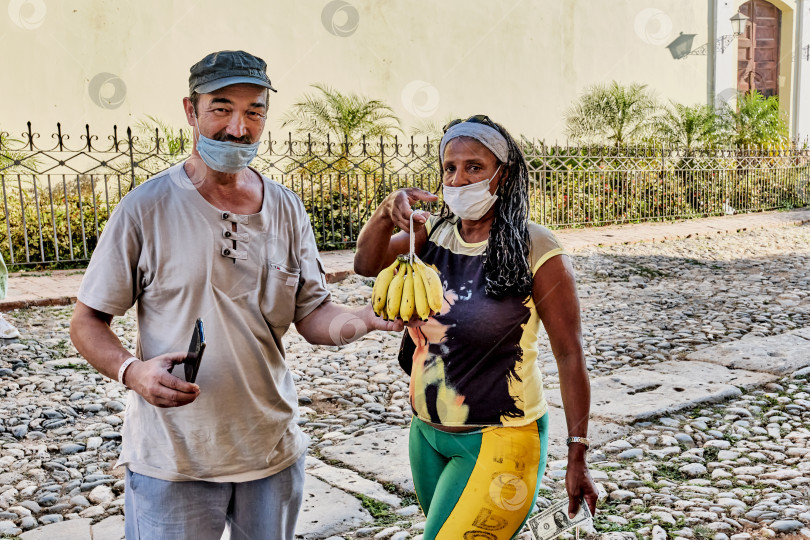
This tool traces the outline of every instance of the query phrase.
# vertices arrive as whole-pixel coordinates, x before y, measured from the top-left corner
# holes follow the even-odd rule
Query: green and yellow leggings
[[[411,468],[418,499],[427,519],[423,540],[507,540],[513,538],[521,529],[533,507],[545,469],[548,443],[548,413],[534,423],[520,427],[489,427],[469,432],[451,433],[438,430],[416,417],[411,422],[409,449]]]

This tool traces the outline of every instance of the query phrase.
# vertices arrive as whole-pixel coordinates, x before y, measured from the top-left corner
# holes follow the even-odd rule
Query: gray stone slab
[[[647,369],[636,369],[618,372],[608,376],[591,379],[591,417],[624,424],[665,415],[706,402],[718,402],[742,395],[740,389],[763,385],[776,379],[776,375],[740,370],[731,370],[723,366],[702,362],[671,361],[657,364]],[[563,407],[559,390],[546,390],[546,397],[552,406]]]
[[[92,540],[91,531],[91,518],[79,518],[81,519],[67,520],[47,525],[24,533],[20,535],[20,540]]]
[[[563,409],[553,406],[549,406],[549,460],[556,459],[566,459],[568,450],[565,441],[568,435],[568,430]],[[597,418],[590,418],[589,423],[588,436],[592,448],[596,448],[610,441],[622,437],[631,431],[629,427]]]
[[[341,534],[355,529],[366,523],[373,521],[371,515],[364,509],[357,498],[338,489],[312,476],[307,475],[304,488],[303,506],[298,519],[295,535],[297,539],[322,539]]]
[[[307,474],[314,476],[327,483],[344,491],[364,495],[398,509],[401,505],[401,499],[394,494],[387,491],[380,483],[366,479],[353,470],[331,466],[324,463],[314,458],[307,457]]]
[[[43,362],[43,365],[54,369],[67,368],[79,366],[84,367],[88,367],[93,368],[84,358],[80,357],[67,357],[69,358],[54,359]]]
[[[800,369],[810,366],[810,328],[803,328],[775,336],[761,337],[747,337],[733,342],[725,343],[702,349],[688,355],[686,359],[717,364],[730,368],[764,372],[782,376],[788,375]]]
[[[810,327],[803,327],[805,328],[800,328],[787,333],[790,334],[794,334],[804,338],[805,339],[810,340]]]
[[[372,475],[380,482],[391,482],[406,491],[414,492],[408,454],[408,427],[397,430],[390,430],[379,433],[369,434],[343,441],[338,444],[320,449],[322,456],[340,461],[357,471]],[[563,459],[568,455],[565,440],[568,435],[563,408],[551,406],[549,410],[549,459]],[[595,448],[628,433],[630,428],[611,421],[596,417],[589,420],[589,438]]]
[[[120,515],[115,515],[104,519],[91,527],[93,540],[122,540],[125,538],[124,517]]]
[[[411,475],[408,452],[408,440],[409,428],[401,428],[372,433],[345,440],[332,446],[321,447],[320,452],[325,458],[338,460],[357,471],[371,475],[380,482],[391,482],[401,489],[410,492],[414,492],[414,487]]]

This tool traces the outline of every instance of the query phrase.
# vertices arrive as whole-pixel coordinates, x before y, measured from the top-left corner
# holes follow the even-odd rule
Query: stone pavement
[[[613,247],[576,246],[559,234],[574,256],[583,313],[583,336],[593,389],[591,470],[603,496],[596,526],[604,538],[713,538],[717,540],[747,540],[789,531],[810,538],[810,358],[805,342],[810,335],[810,227],[787,227],[803,218],[784,220],[783,225],[733,227],[749,231],[719,236],[710,229],[677,232],[689,240],[626,245],[614,236],[599,242]],[[44,307],[8,313],[24,336],[0,347],[0,533],[29,538],[121,539],[122,485],[119,471],[110,468],[116,457],[125,392],[93,371],[67,342],[68,307]],[[425,521],[415,501],[407,457],[408,383],[396,360],[399,335],[374,333],[345,347],[312,347],[292,330],[285,337],[289,363],[300,394],[301,426],[312,438],[304,503],[296,535],[303,539],[418,539]],[[564,495],[566,425],[559,396],[559,381],[547,340],[539,344],[550,417],[550,459],[537,509]],[[330,286],[335,301],[353,306],[367,303],[371,290],[367,280],[354,276]],[[133,311],[114,321],[114,329],[129,347],[136,337]]]
[[[654,222],[579,229],[562,229],[554,232],[568,251],[573,251],[590,246],[606,246],[642,242],[670,240],[753,230],[792,225],[798,225],[810,222],[810,207],[782,212],[768,212],[704,218],[672,222]]]
[[[789,211],[760,213],[696,219],[673,222],[635,224],[575,229],[563,229],[554,232],[568,251],[574,251],[591,246],[606,246],[639,242],[660,241],[740,231],[753,230],[810,222],[810,208]],[[74,302],[83,274],[82,270],[66,270],[62,271],[14,273],[10,275],[8,296],[0,302],[0,312],[32,306],[67,305]],[[335,283],[353,273],[353,254],[351,250],[321,252],[328,282]]]

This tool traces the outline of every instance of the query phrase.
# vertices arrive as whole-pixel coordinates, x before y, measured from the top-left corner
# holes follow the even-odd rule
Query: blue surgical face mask
[[[198,138],[196,142],[196,148],[200,156],[206,165],[212,169],[223,173],[234,174],[246,168],[258,153],[260,142],[249,144],[213,140],[202,135],[198,125],[197,126]]]
[[[500,169],[501,165],[499,165],[492,177],[486,180],[460,187],[448,186],[443,186],[443,194],[444,202],[455,215],[464,220],[477,220],[483,217],[494,204],[498,197],[494,194],[490,193],[490,185]]]

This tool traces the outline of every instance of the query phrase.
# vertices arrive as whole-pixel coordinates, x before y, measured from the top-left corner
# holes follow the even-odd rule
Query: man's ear
[[[194,117],[194,106],[191,101],[189,97],[184,97],[183,100],[184,111],[186,115],[188,124],[193,127],[197,124],[193,121]]]

